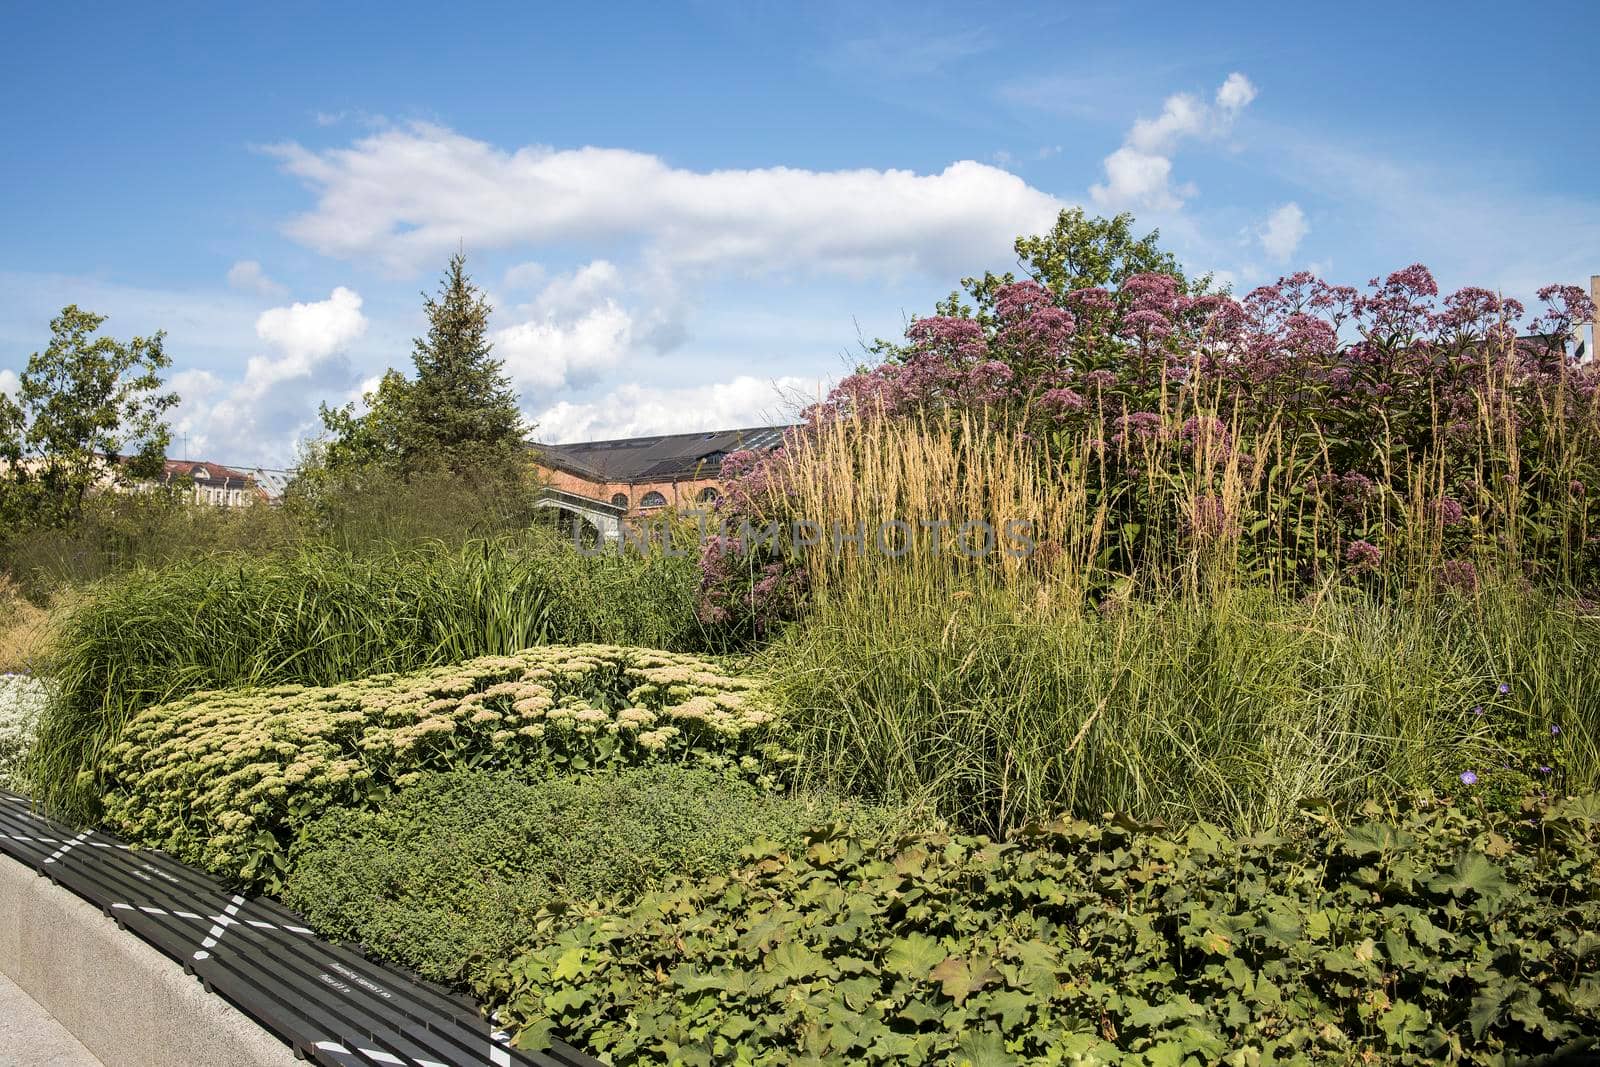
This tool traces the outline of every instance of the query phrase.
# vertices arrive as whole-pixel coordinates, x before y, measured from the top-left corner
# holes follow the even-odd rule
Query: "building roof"
[[[249,476],[238,470],[211,461],[179,459],[166,459],[163,465],[162,482],[169,482],[190,479],[200,482],[212,483],[216,482],[238,483],[229,487],[241,488],[248,484]]]
[[[254,468],[249,472],[259,490],[270,500],[276,500],[282,497],[289,483],[297,473],[293,470],[266,468]]]
[[[731,452],[767,450],[777,446],[788,426],[769,426],[684,434],[662,435],[556,445],[535,444],[541,463],[596,481],[624,483],[663,481],[687,477],[716,478],[723,458]]]

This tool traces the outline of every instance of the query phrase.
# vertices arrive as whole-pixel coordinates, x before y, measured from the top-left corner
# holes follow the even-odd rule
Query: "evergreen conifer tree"
[[[407,395],[407,467],[474,465],[491,457],[514,454],[523,444],[527,432],[518,407],[518,399],[500,360],[491,357],[492,345],[487,336],[490,305],[465,271],[465,255],[459,252],[452,256],[436,296],[428,297],[425,306],[430,325],[426,336],[415,339],[413,357],[417,373]]]

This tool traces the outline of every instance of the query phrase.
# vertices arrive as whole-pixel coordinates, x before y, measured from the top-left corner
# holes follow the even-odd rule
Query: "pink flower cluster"
[[[1042,446],[1080,440],[1096,448],[1105,497],[1134,510],[1141,494],[1124,491],[1156,461],[1187,465],[1238,459],[1242,470],[1257,469],[1250,450],[1269,435],[1317,457],[1298,507],[1315,509],[1332,526],[1340,564],[1355,572],[1379,567],[1395,502],[1408,497],[1407,463],[1428,460],[1444,472],[1444,483],[1424,506],[1444,532],[1447,552],[1460,553],[1498,505],[1475,474],[1515,448],[1525,504],[1545,522],[1541,509],[1590,506],[1583,487],[1600,477],[1600,378],[1594,361],[1573,358],[1572,329],[1594,317],[1590,297],[1575,285],[1548,286],[1537,293],[1544,309],[1530,320],[1520,302],[1476,286],[1443,295],[1428,268],[1416,263],[1357,289],[1299,272],[1243,295],[1191,292],[1182,280],[1165,274],[1135,274],[1115,288],[1087,288],[1058,293],[1031,279],[997,286],[977,315],[939,314],[915,320],[884,362],[846,378],[806,415],[809,422],[976,410],[1005,412]],[[1198,533],[1244,525],[1269,538],[1294,523],[1212,514],[1209,505],[1178,520]],[[730,507],[767,489],[761,461],[747,467],[729,457]],[[1600,542],[1580,539],[1595,574],[1600,575]],[[1464,585],[1468,565],[1449,567],[1448,582]],[[1585,528],[1600,529],[1598,500]],[[1123,518],[1130,525],[1151,526],[1131,510]],[[1568,450],[1557,460],[1551,441]]]

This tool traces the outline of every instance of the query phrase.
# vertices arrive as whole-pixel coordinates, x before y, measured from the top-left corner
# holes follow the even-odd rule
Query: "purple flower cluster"
[[[1346,547],[1345,560],[1347,570],[1354,575],[1375,570],[1381,562],[1382,554],[1378,547],[1365,540],[1355,540]]]
[[[696,616],[700,622],[716,631],[726,641],[760,640],[770,635],[779,625],[796,617],[804,600],[806,581],[804,570],[792,562],[765,552],[748,550],[739,537],[715,536],[705,541],[700,561],[701,578],[696,601]]]
[[[1478,577],[1475,565],[1469,560],[1458,559],[1447,561],[1441,565],[1439,579],[1444,587],[1458,593],[1469,594],[1475,591],[1478,585]]]
[[[1415,263],[1357,289],[1298,272],[1243,295],[1194,294],[1182,280],[1163,274],[1133,274],[1116,287],[1056,292],[1032,279],[992,286],[976,314],[950,313],[916,319],[883,363],[849,376],[807,414],[812,425],[838,418],[997,410],[1020,422],[1020,432],[1048,447],[1082,440],[1097,450],[1096,490],[1125,511],[1112,520],[1148,531],[1164,528],[1139,510],[1150,498],[1137,490],[1155,464],[1163,476],[1215,485],[1216,464],[1237,461],[1248,471],[1263,440],[1306,443],[1316,461],[1293,476],[1306,495],[1286,505],[1315,516],[1323,546],[1338,545],[1348,572],[1376,570],[1415,489],[1407,480],[1408,465],[1428,461],[1444,472],[1443,484],[1416,502],[1442,542],[1441,583],[1464,592],[1478,587],[1479,575],[1466,557],[1496,535],[1490,525],[1505,513],[1503,486],[1470,480],[1514,448],[1522,472],[1518,505],[1547,528],[1557,507],[1569,530],[1600,529],[1600,500],[1591,501],[1584,486],[1600,475],[1600,371],[1594,361],[1576,362],[1567,343],[1574,325],[1588,321],[1594,310],[1586,292],[1564,284],[1539,290],[1544,310],[1530,321],[1519,303],[1477,286],[1442,295],[1430,270]],[[1230,518],[1268,538],[1296,528],[1294,516],[1250,514]],[[1600,540],[1557,535],[1544,543],[1582,545],[1584,564],[1600,575]],[[771,489],[757,463],[743,475],[731,456],[723,474],[749,478],[748,498]],[[1568,450],[1560,463],[1542,461],[1557,440]],[[1138,558],[1118,558],[1119,571],[1138,566]],[[727,506],[742,510],[736,486]]]

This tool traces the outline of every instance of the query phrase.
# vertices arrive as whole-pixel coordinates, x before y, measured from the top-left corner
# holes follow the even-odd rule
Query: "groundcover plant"
[[[717,875],[737,866],[743,851],[759,838],[798,847],[811,827],[837,821],[860,827],[883,827],[886,814],[863,804],[825,795],[789,796],[705,768],[658,764],[528,780],[517,772],[460,771],[426,775],[370,811],[330,810],[304,831],[292,854],[283,899],[325,935],[349,938],[434,980],[469,983],[516,950],[541,909],[557,910],[598,898],[632,900],[679,877]]]
[[[1095,1064],[1440,1063],[1589,1062],[1600,1044],[1600,798],[1590,796],[1496,813],[1464,797],[1370,805],[1345,824],[1321,810],[1294,834],[1231,838],[1208,822],[1172,829],[1125,820],[1062,819],[1030,826],[1007,841],[934,833],[883,841],[820,831],[803,851],[767,850],[732,874],[648,895],[621,911],[596,910],[581,924],[556,914],[534,928],[533,949],[496,967],[480,988],[527,1049],[541,1047],[554,1032],[616,1063]]]
[[[677,761],[742,774],[761,782],[793,759],[777,742],[778,719],[764,704],[755,682],[692,656],[600,645],[538,648],[410,675],[380,675],[339,686],[209,692],[145,710],[130,722],[103,762],[105,825],[137,843],[163,848],[215,872],[270,890],[280,886],[296,828],[331,806],[359,806],[432,770],[518,768],[536,774]]]

